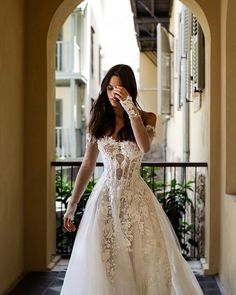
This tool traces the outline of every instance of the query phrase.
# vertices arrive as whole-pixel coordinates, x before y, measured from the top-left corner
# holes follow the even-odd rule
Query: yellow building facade
[[[4,294],[28,271],[44,270],[49,267],[55,251],[55,207],[54,174],[51,162],[55,157],[55,46],[57,33],[67,17],[79,3],[79,0],[63,0],[40,1],[14,0],[1,2],[0,19],[1,36],[0,57],[0,151],[1,162],[0,183],[0,294]],[[209,132],[207,157],[208,167],[208,188],[206,240],[206,254],[205,272],[211,274],[218,273],[228,295],[236,294],[236,247],[236,138],[236,99],[236,42],[234,35],[236,28],[236,19],[234,15],[236,4],[235,0],[183,0],[182,2],[196,15],[203,29],[206,40],[206,82],[208,86],[206,96],[209,100],[207,128]]]

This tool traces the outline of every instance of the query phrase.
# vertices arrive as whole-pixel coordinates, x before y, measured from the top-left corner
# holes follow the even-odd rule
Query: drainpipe
[[[74,79],[70,79],[70,89],[71,95],[70,93],[71,99],[70,118],[70,128],[71,132],[69,140],[70,147],[69,148],[71,153],[71,157],[74,158],[76,157],[76,139],[75,135],[76,119],[76,107],[77,103],[76,94],[76,84]]]
[[[183,161],[185,162],[189,162],[190,158],[190,108],[189,103],[186,98],[183,101]]]
[[[167,160],[167,153],[168,139],[167,141],[168,136],[167,138],[168,132],[168,122],[170,119],[169,117],[165,117],[164,122],[163,120],[164,128],[164,136],[163,143],[164,141],[163,146],[163,161],[166,162]]]

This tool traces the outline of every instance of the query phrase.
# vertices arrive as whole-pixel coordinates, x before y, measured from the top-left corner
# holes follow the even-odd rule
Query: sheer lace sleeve
[[[97,142],[95,138],[89,134],[87,134],[86,143],[86,149],[84,157],[80,168],[78,173],[76,177],[74,188],[68,204],[66,212],[64,216],[64,218],[69,218],[67,219],[73,220],[75,211],[77,207],[77,203],[78,203],[85,190],[89,180],[93,172],[95,167],[98,154],[98,151]]]
[[[130,118],[140,116],[139,112],[137,108],[133,102],[132,97],[130,96],[126,96],[128,97],[124,100],[120,100],[120,102],[122,106],[127,113]]]

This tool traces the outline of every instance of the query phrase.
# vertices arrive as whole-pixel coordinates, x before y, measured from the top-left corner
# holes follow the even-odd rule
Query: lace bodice
[[[97,141],[98,147],[103,159],[104,165],[104,174],[111,180],[115,180],[121,182],[129,182],[135,179],[139,175],[139,171],[142,159],[144,154],[139,148],[136,143],[128,140],[126,141],[118,141],[114,139],[110,136],[105,136]],[[151,126],[147,124],[146,129],[150,137],[153,138],[155,135],[155,129]],[[88,139],[91,141],[91,138]]]
[[[139,176],[139,170],[143,154],[140,150],[136,144],[130,141],[117,141],[110,137],[105,136],[98,141],[98,148],[103,158],[104,166],[104,173],[107,178],[113,181],[118,181],[123,183],[130,182],[138,176]]]

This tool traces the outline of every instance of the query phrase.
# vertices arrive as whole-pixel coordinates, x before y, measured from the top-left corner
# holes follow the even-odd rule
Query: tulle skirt
[[[161,206],[152,192],[140,176],[132,183],[127,185],[109,181],[106,177],[102,177],[96,185],[87,203],[86,209],[79,227],[63,285],[60,295],[188,295],[203,294],[199,285],[191,269],[182,256],[177,239],[170,223]]]

